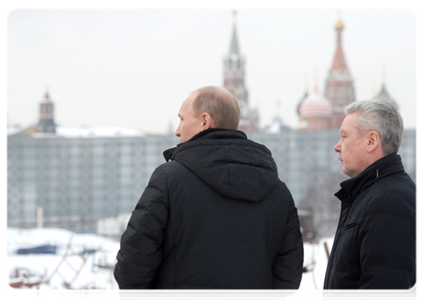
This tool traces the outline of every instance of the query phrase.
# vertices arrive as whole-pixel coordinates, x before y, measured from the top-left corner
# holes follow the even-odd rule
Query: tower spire
[[[309,87],[308,78],[308,74],[305,74],[304,79],[304,89],[305,93],[308,93]]]
[[[232,37],[230,45],[229,54],[234,54],[238,55],[240,54],[238,41],[237,34],[236,26],[237,18],[237,11],[235,10],[233,10],[233,22]]]
[[[334,25],[336,36],[335,54],[332,63],[326,82],[325,91],[325,97],[331,102],[333,109],[333,113],[330,128],[339,128],[341,125],[345,116],[344,110],[347,105],[355,101],[355,95],[352,77],[348,68],[344,54],[342,43],[342,34],[345,27],[339,12],[338,17]]]
[[[248,91],[245,84],[245,57],[240,52],[238,41],[236,23],[237,11],[233,9],[232,14],[233,27],[232,25],[232,35],[229,48],[229,53],[224,57],[223,62],[224,69],[223,72],[224,77],[223,86],[232,93],[238,99],[240,110],[240,115],[239,130],[247,132],[254,132],[259,130],[258,126],[259,122],[258,113],[256,109],[250,109],[249,102]]]
[[[314,68],[314,87],[313,85],[314,91],[316,91],[318,90],[318,73],[317,68]]]
[[[381,81],[384,86],[386,83],[386,75],[385,68],[385,64],[382,64],[382,70]]]
[[[37,130],[38,132],[47,133],[55,133],[56,131],[56,125],[54,119],[54,103],[51,101],[48,87],[46,87],[44,98],[40,104],[39,109],[39,121],[37,126]]]
[[[332,69],[340,71],[346,71],[347,67],[345,57],[343,52],[342,43],[342,34],[344,27],[344,25],[341,19],[339,14],[338,18],[334,26],[336,33],[336,47],[334,59],[332,65]]]
[[[393,99],[389,93],[388,93],[386,85],[386,79],[385,64],[383,64],[382,67],[382,75],[381,88],[379,92],[379,93],[374,96],[374,99],[378,99],[384,101],[392,103],[397,109],[399,108],[398,104],[394,98]]]
[[[51,102],[50,96],[49,93],[49,86],[47,85],[45,90],[45,94],[44,99],[46,102]]]

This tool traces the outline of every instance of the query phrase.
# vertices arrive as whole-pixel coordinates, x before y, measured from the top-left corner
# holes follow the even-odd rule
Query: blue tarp
[[[30,248],[22,248],[18,249],[16,253],[19,254],[56,254],[57,248],[57,246],[47,245],[43,245],[41,246]]]

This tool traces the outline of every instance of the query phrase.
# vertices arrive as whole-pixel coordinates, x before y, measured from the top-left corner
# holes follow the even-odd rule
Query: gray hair
[[[192,103],[192,111],[196,117],[206,111],[213,119],[215,123],[214,127],[217,128],[237,130],[239,125],[240,115],[240,110],[238,101],[232,93],[222,87],[212,86],[208,86],[195,90],[198,94]]]
[[[374,99],[375,100],[366,100],[354,102],[349,105],[345,108],[345,112],[347,115],[355,112],[360,112],[355,119],[355,124],[359,134],[362,136],[368,132],[374,130],[379,134],[382,146],[382,150],[385,155],[393,154],[397,154],[402,141],[403,127],[403,120],[396,107],[392,104],[386,101]]]

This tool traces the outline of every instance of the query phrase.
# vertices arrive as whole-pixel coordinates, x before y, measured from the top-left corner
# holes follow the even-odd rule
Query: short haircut
[[[240,110],[238,101],[232,93],[222,87],[212,86],[207,86],[194,91],[198,93],[198,94],[192,103],[192,109],[193,113],[196,117],[205,112],[209,114],[213,119],[215,123],[214,127],[216,128],[236,130],[238,129],[240,117]]]
[[[366,100],[354,102],[349,105],[345,108],[345,112],[347,115],[355,112],[361,112],[355,118],[355,124],[358,132],[361,136],[372,130],[377,132],[379,135],[381,140],[382,148],[384,155],[394,154],[398,153],[402,140],[403,130],[403,120],[396,107],[392,104],[386,101],[374,99],[372,100]]]

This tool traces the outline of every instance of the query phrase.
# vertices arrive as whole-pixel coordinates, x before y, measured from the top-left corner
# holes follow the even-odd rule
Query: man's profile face
[[[178,114],[180,121],[179,125],[175,132],[175,136],[179,137],[181,144],[191,139],[195,135],[203,130],[203,120],[201,119],[201,115],[197,117],[194,116],[191,105],[198,93],[194,92],[184,101]]]
[[[366,150],[367,142],[368,144],[367,134],[360,136],[356,128],[354,119],[360,112],[355,112],[346,116],[341,126],[340,131],[341,138],[334,148],[335,152],[339,153],[339,159],[342,165],[342,172],[352,178],[355,177],[363,171],[369,164],[367,160]]]

